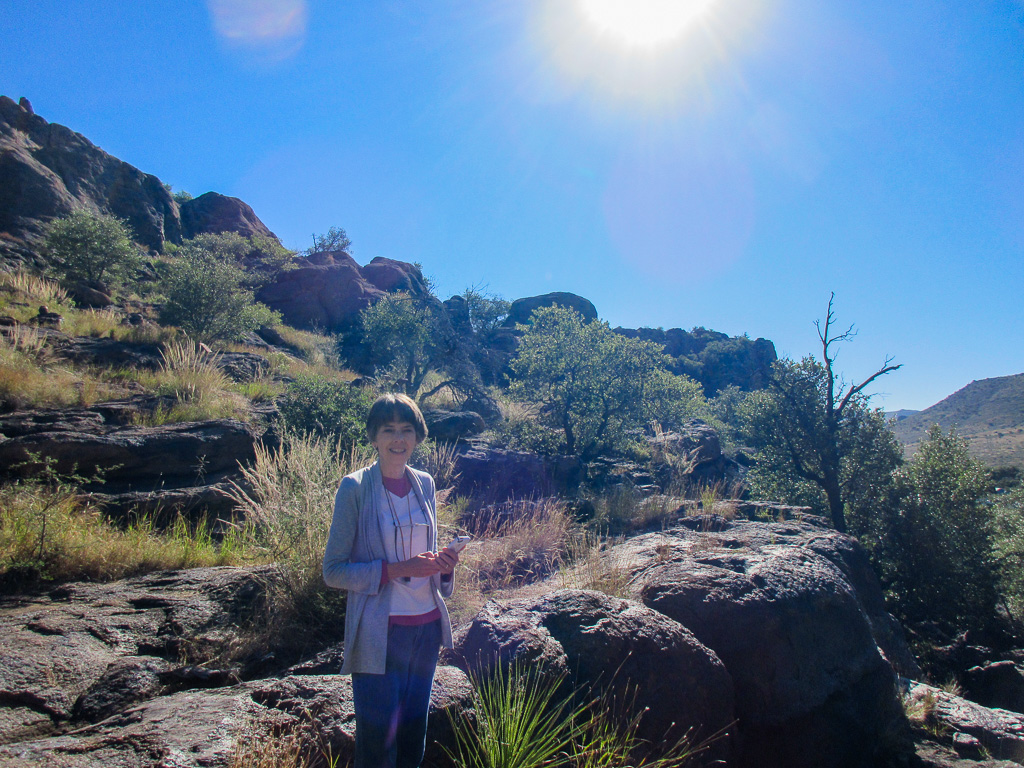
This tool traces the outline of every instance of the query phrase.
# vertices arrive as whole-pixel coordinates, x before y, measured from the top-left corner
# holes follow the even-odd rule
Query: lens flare
[[[300,50],[305,41],[308,13],[305,0],[206,0],[215,31],[228,47],[250,54],[262,60],[279,61],[290,57]]]
[[[699,20],[708,12],[713,0],[579,0],[584,17],[602,33],[627,45],[639,47],[655,47],[666,43],[680,36],[690,25]]]

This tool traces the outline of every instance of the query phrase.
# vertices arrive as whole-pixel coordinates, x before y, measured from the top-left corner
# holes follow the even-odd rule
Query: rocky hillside
[[[439,670],[432,697],[427,766],[450,768],[442,747],[453,745],[449,716],[472,716],[470,674],[514,662],[566,676],[568,684],[630,691],[642,716],[637,735],[656,742],[692,726],[694,739],[712,738],[704,762],[736,768],[848,768],[875,766],[966,766],[1003,768],[1024,762],[1024,714],[985,707],[908,680],[918,673],[898,627],[884,610],[880,588],[857,542],[814,521],[756,522],[709,517],[682,517],[677,526],[624,541],[605,553],[606,564],[628,579],[625,598],[579,589],[542,589],[543,596],[492,601],[457,632],[456,649]],[[69,584],[39,595],[0,599],[0,766],[60,765],[72,768],[127,766],[229,767],[249,750],[253,765],[261,743],[297,737],[315,757],[329,753],[345,764],[352,752],[354,730],[350,680],[336,675],[344,651],[336,646],[290,667],[276,667],[272,648],[257,649],[240,663],[191,665],[188,656],[230,644],[235,633],[257,611],[275,572],[267,568],[213,568],[156,574],[107,585]],[[905,702],[928,701],[929,730],[906,718]],[[1002,706],[1018,706],[1003,686]]]
[[[914,413],[896,421],[894,431],[909,456],[914,453],[932,425],[937,424],[947,430],[954,426],[965,437],[974,456],[992,466],[1015,466],[1024,468],[1024,373],[974,381],[930,408]]]
[[[0,96],[0,259],[12,266],[25,261],[39,264],[36,245],[46,222],[81,208],[108,213],[128,221],[138,242],[153,251],[162,251],[166,242],[176,243],[203,233],[236,232],[244,236],[259,235],[274,237],[246,203],[212,192],[179,205],[158,178],[108,154],[77,132],[36,115],[26,98],[17,103],[5,96]]]

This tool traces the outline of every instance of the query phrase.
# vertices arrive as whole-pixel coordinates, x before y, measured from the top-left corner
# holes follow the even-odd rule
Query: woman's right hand
[[[411,577],[429,577],[441,571],[441,566],[437,561],[435,553],[427,552],[403,561],[388,564],[388,578],[393,579]]]

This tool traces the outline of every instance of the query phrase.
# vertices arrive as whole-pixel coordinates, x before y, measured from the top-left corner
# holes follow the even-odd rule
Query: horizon
[[[848,382],[861,382],[891,356],[904,367],[874,382],[872,404],[889,411],[926,409],[973,381],[1024,373],[1024,321],[1018,304],[1024,265],[1024,2],[916,3],[893,8],[874,0],[851,9],[782,0],[710,0],[651,6],[647,16],[593,0],[504,0],[486,5],[454,0],[423,6],[408,2],[324,4],[299,0],[209,0],[204,4],[94,2],[87,8],[13,0],[0,13],[6,31],[0,93],[29,99],[37,115],[76,131],[111,154],[195,196],[211,190],[243,199],[288,248],[304,249],[314,233],[345,227],[360,265],[377,256],[421,263],[443,299],[474,285],[511,299],[565,290],[588,298],[611,326],[703,328],[773,340],[780,358],[820,354],[815,328],[834,290],[837,328],[855,325],[860,335],[841,347],[836,366]]]

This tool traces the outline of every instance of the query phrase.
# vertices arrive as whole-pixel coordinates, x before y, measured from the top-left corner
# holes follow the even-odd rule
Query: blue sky
[[[7,0],[1,6],[0,94],[29,97],[39,115],[79,131],[103,149],[195,196],[209,190],[243,198],[288,247],[301,248],[334,224],[346,228],[361,264],[377,256],[420,262],[443,298],[474,285],[512,299],[561,289],[584,295],[613,326],[701,327],[774,340],[780,354],[797,357],[816,351],[815,321],[834,290],[839,323],[856,325],[860,334],[841,350],[838,366],[851,381],[868,376],[891,354],[904,368],[878,382],[875,403],[888,409],[928,407],[972,380],[1024,372],[1024,25],[1022,0],[828,3],[818,0],[677,0],[698,10],[692,22],[669,40],[653,47],[619,37],[629,17],[603,29],[580,0],[403,1],[229,0],[147,2]]]

